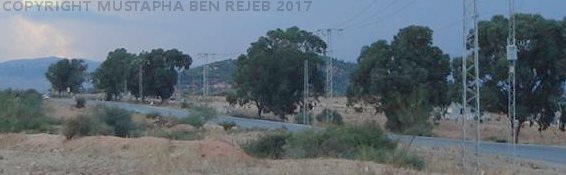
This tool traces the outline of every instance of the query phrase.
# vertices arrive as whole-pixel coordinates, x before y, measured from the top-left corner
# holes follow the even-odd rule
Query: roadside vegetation
[[[43,102],[40,94],[33,90],[21,91],[6,90],[4,91],[0,91],[0,132],[5,133],[18,133],[22,132],[26,133],[49,132],[54,131],[53,125],[58,123],[57,121],[46,116],[44,112]]]
[[[387,138],[379,126],[374,124],[364,124],[357,126],[333,126],[320,131],[311,130],[297,133],[277,133],[269,134],[258,139],[245,144],[242,147],[247,153],[258,158],[275,159],[299,159],[322,158],[339,158],[357,160],[371,161],[379,163],[393,164],[402,167],[407,167],[420,170],[424,168],[425,164],[424,160],[409,152],[405,149],[398,147],[397,143]]]
[[[180,119],[179,123],[191,125],[197,128],[201,128],[202,127],[208,122],[214,119],[215,119],[218,114],[218,113],[214,108],[207,106],[201,105],[197,105],[190,108],[190,114],[186,118]]]
[[[69,120],[65,122],[63,129],[63,134],[69,139],[77,137],[87,136],[104,135],[110,135],[120,137],[133,137],[140,136],[142,128],[136,125],[132,120],[132,114],[129,112],[121,109],[98,106],[93,111],[86,115],[82,115],[75,118]]]

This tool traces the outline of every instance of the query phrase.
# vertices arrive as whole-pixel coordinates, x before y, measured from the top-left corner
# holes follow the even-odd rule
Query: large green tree
[[[417,135],[426,135],[430,133],[431,127],[429,121],[434,108],[447,106],[450,101],[448,94],[448,77],[450,73],[450,60],[448,55],[444,54],[442,50],[433,45],[433,31],[427,27],[417,26],[410,26],[400,30],[391,43],[381,40],[363,48],[361,54],[358,59],[359,67],[352,75],[351,84],[348,91],[348,98],[351,103],[363,103],[371,105],[376,108],[378,112],[384,112],[388,120],[386,125],[389,130],[397,133]]]
[[[107,58],[101,65],[93,74],[93,82],[96,88],[99,89],[104,90],[106,94],[106,100],[111,100],[119,97],[121,93],[126,93],[128,88],[127,87],[127,83],[131,73],[132,73],[131,69],[133,68],[133,61],[136,55],[128,52],[126,49],[121,48],[111,52],[108,54]]]
[[[530,121],[538,124],[540,131],[547,129],[555,118],[555,113],[558,109],[557,101],[563,94],[563,85],[566,80],[566,30],[565,21],[548,20],[539,15],[519,14],[516,16],[517,32],[518,60],[516,64],[517,119],[520,124]],[[482,86],[482,108],[490,112],[506,113],[508,109],[508,97],[510,86],[508,79],[509,63],[506,58],[506,50],[509,20],[499,14],[488,21],[479,22],[480,56],[480,70]],[[460,67],[456,64],[457,80],[461,83]],[[517,134],[522,127],[517,127]],[[517,136],[515,142],[519,141]]]
[[[150,52],[143,52],[139,54],[137,58],[133,63],[136,65],[132,72],[137,72],[131,74],[131,84],[136,86],[131,86],[132,94],[143,98],[149,96],[159,97],[162,101],[166,101],[172,96],[175,91],[175,86],[177,85],[178,75],[178,71],[189,68],[193,61],[190,56],[176,49],[167,50],[159,49],[155,49]],[[139,79],[137,74],[139,65],[141,63],[143,74],[143,94],[140,95],[137,86]]]
[[[49,66],[48,70],[45,74],[46,78],[50,81],[53,90],[57,91],[59,94],[68,90],[72,93],[78,93],[82,87],[82,84],[85,82],[87,73],[86,74],[87,67],[86,63],[82,60],[78,59],[62,59],[56,63]]]
[[[309,83],[310,95],[313,97],[318,97],[324,93],[324,79],[321,67],[323,63],[321,56],[325,51],[327,46],[321,39],[312,33],[301,30],[297,27],[293,27],[285,30],[280,29],[269,31],[266,36],[262,36],[256,42],[252,43],[246,54],[239,57],[237,61],[237,68],[234,78],[234,84],[237,91],[238,101],[240,105],[253,104],[258,108],[258,116],[265,112],[271,112],[285,120],[286,114],[294,114],[299,106],[303,104],[303,98],[304,86],[303,88],[304,64],[305,59],[309,61]]]

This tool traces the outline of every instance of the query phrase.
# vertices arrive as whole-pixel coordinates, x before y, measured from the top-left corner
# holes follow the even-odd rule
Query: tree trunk
[[[258,103],[260,102],[256,102],[256,106],[258,110],[258,116],[261,120],[262,119],[262,115],[263,107]]]
[[[515,128],[511,128],[515,130],[515,135],[513,139],[514,141],[514,143],[519,143],[519,136],[521,129],[522,124],[526,121],[524,120],[520,120],[517,122],[517,126],[514,126],[515,124],[514,120],[512,123],[512,127],[517,127]]]

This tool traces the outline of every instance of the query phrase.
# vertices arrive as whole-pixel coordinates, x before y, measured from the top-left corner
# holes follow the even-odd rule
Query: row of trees
[[[460,103],[461,69],[461,58],[451,58],[433,43],[433,31],[429,28],[421,26],[410,26],[400,30],[391,42],[380,40],[363,48],[358,59],[359,68],[352,75],[347,94],[350,104],[361,103],[373,106],[379,112],[384,112],[388,119],[387,126],[391,131],[406,134],[425,135],[432,129],[428,122],[432,112],[446,107],[453,102]],[[300,106],[305,106],[303,99],[304,89],[302,80],[305,73],[304,61],[308,61],[310,97],[317,99],[324,94],[324,85],[323,60],[327,47],[326,43],[313,33],[294,27],[285,30],[279,29],[268,32],[251,45],[246,54],[239,57],[234,78],[235,95],[231,97],[231,102],[241,105],[255,105],[258,109],[258,116],[270,112],[284,119],[287,114],[295,114]],[[541,131],[549,127],[554,118],[554,113],[559,107],[557,103],[564,93],[563,87],[566,76],[566,19],[561,21],[545,19],[539,15],[519,14],[517,18],[517,36],[519,52],[517,67],[518,120],[522,123],[530,121],[538,123]],[[108,100],[119,98],[120,94],[129,92],[138,97],[154,96],[166,100],[172,96],[177,80],[177,72],[188,68],[192,63],[191,57],[177,50],[156,49],[149,52],[133,54],[124,49],[118,49],[109,53],[107,59],[93,75],[93,82],[98,89],[104,90]],[[479,24],[482,101],[482,112],[507,113],[509,84],[507,79],[508,75],[508,63],[506,59],[506,45],[509,20],[502,16],[494,16],[490,21],[483,21]],[[63,60],[50,68],[46,75],[58,92],[66,90],[76,91],[84,79],[83,75],[87,67],[79,60]],[[141,93],[139,88],[140,74],[143,74],[142,82],[143,88]],[[315,104],[306,104],[311,107]]]
[[[106,95],[106,100],[112,100],[120,98],[122,94],[130,93],[137,98],[153,97],[157,97],[164,101],[170,98],[174,92],[178,77],[178,72],[189,68],[192,63],[192,58],[188,55],[176,49],[169,50],[155,49],[150,52],[144,52],[137,54],[130,53],[125,49],[116,49],[108,54],[108,57],[94,73],[90,74],[86,72],[87,66],[83,60],[75,59],[63,59],[56,63],[50,66],[46,74],[46,78],[52,83],[52,88],[60,94],[63,92],[77,93],[82,89],[82,85],[86,80],[91,80],[96,89],[103,91]]]
[[[433,45],[433,31],[429,28],[421,26],[410,26],[400,30],[391,42],[381,40],[363,48],[358,60],[359,68],[352,75],[347,97],[351,104],[361,103],[373,106],[379,112],[384,112],[388,118],[387,127],[396,133],[423,135],[430,132],[431,126],[428,122],[433,111],[445,108],[453,102],[460,103],[461,71],[461,58],[451,58],[438,47]],[[277,29],[269,32],[251,45],[246,54],[239,57],[234,80],[237,93],[234,99],[241,105],[254,104],[259,110],[258,116],[265,112],[270,112],[283,117],[287,114],[295,114],[298,107],[303,105],[302,99],[304,90],[301,79],[304,74],[303,60],[309,60],[311,98],[322,96],[324,87],[321,58],[326,50],[326,45],[318,36],[295,27],[286,30]],[[530,121],[538,123],[541,131],[547,129],[554,119],[554,112],[558,110],[557,102],[564,93],[563,86],[566,79],[566,19],[561,21],[544,19],[541,15],[519,14],[517,18],[517,36],[519,51],[519,60],[517,64],[518,95],[518,120],[522,123]],[[508,27],[509,20],[502,16],[494,16],[490,21],[483,21],[479,24],[482,101],[482,112],[507,113],[509,84],[508,79],[508,63],[506,59],[506,51]]]
[[[107,58],[97,70],[93,74],[93,83],[97,89],[102,90],[106,93],[106,100],[111,100],[120,98],[121,94],[130,93],[137,98],[153,97],[157,97],[164,101],[168,100],[174,93],[178,78],[178,72],[189,68],[193,61],[191,57],[176,49],[169,50],[155,49],[149,52],[144,52],[137,54],[130,53],[125,49],[117,49],[109,53]]]

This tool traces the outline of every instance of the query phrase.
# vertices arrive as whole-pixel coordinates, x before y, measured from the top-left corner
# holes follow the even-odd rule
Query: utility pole
[[[305,59],[304,64],[304,85],[303,94],[303,124],[308,125],[310,125],[308,118],[309,118],[308,111],[308,107],[309,89],[309,64],[308,59]]]
[[[326,37],[327,49],[325,53],[324,54],[325,58],[329,60],[326,63],[326,69],[327,67],[326,76],[326,95],[327,101],[326,106],[327,110],[331,106],[334,95],[333,83],[334,73],[334,60],[335,58],[333,56],[334,52],[333,47],[333,39],[334,33],[340,33],[344,31],[344,29],[334,29],[330,28],[328,29],[321,29],[317,30],[317,33],[321,34],[322,36]],[[333,112],[329,112],[326,117],[325,117],[327,121],[333,121],[334,119]]]
[[[476,164],[475,169],[478,175],[481,171],[481,167],[479,155],[480,143],[480,126],[482,118],[481,116],[480,97],[479,59],[479,53],[478,20],[479,16],[477,8],[477,0],[463,0],[464,4],[463,25],[464,52],[462,62],[462,98],[462,165],[465,171],[465,155],[466,133],[466,123],[467,117],[471,115],[476,121],[476,144],[475,148]]]
[[[139,95],[142,101],[142,103],[145,103],[145,99],[143,91],[143,61],[140,61],[138,65],[138,86],[139,90],[138,88]]]
[[[516,157],[516,146],[518,138],[516,130],[518,126],[516,110],[516,63],[518,59],[518,50],[516,44],[516,31],[515,0],[509,0],[509,32],[507,48],[507,59],[510,63],[509,68],[509,84],[510,86],[508,100],[509,104],[508,109],[508,116],[511,123],[513,142],[513,156]]]
[[[182,91],[182,79],[181,79],[183,74],[185,70],[184,66],[183,68],[179,68],[177,71],[178,74],[177,79],[177,85],[176,89],[177,88],[175,92],[177,93],[177,100],[180,102],[184,102]]]

